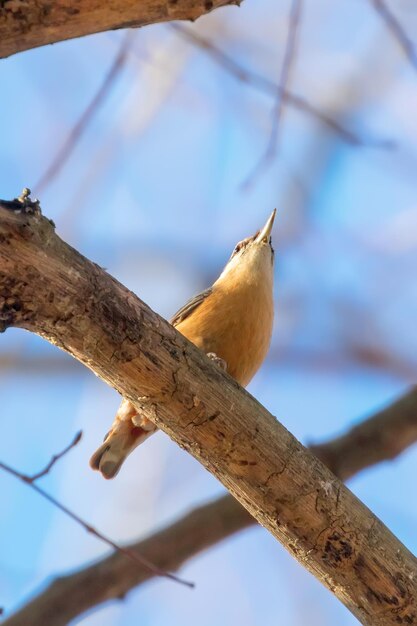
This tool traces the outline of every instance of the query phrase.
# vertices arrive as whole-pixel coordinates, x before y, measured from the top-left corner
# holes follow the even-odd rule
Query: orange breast
[[[247,385],[262,363],[268,351],[272,332],[273,318],[273,304],[272,289],[270,285],[244,285],[240,288],[231,290],[218,285],[200,306],[187,318],[176,326],[181,333],[206,353],[213,352],[227,362],[227,371],[243,386]]]

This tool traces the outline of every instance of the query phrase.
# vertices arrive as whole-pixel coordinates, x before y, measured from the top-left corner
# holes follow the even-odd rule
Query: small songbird
[[[237,244],[228,262],[219,277],[212,286],[193,298],[173,316],[170,322],[174,327],[244,386],[248,384],[262,363],[268,351],[272,332],[274,312],[273,301],[273,273],[274,251],[271,244],[271,233],[276,213],[275,209],[261,230]],[[157,430],[156,426],[144,416],[140,415],[128,400],[123,399],[112,426],[103,443],[91,458],[90,464],[92,468],[100,471],[106,479],[114,478],[129,453]]]

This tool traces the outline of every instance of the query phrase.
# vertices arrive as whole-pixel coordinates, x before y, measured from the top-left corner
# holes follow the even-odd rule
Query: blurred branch
[[[78,443],[80,439],[80,432],[73,441],[64,451],[53,457],[44,470],[32,476],[26,475],[0,460],[0,469],[26,484],[39,495],[74,521],[88,532],[126,558],[135,562],[135,565],[145,569],[150,575],[169,578],[174,581],[193,588],[193,583],[187,582],[168,572],[163,570],[156,566],[138,551],[133,551],[128,548],[121,546],[100,532],[36,484],[35,481],[45,476],[50,470],[58,459],[59,459]]]
[[[417,54],[416,49],[413,43],[398,20],[388,6],[385,0],[370,0],[376,11],[381,17],[403,51],[415,70],[417,70]]]
[[[66,375],[80,373],[84,373],[85,369],[81,367],[79,363],[63,354],[58,353],[54,355],[44,355],[40,354],[34,355],[14,353],[10,351],[9,353],[3,353],[0,357],[0,371],[4,373],[11,372],[14,376],[17,372],[20,374],[27,374],[44,376],[46,373],[51,374]]]
[[[74,149],[96,114],[98,110],[110,93],[125,63],[133,39],[134,31],[128,31],[122,41],[118,52],[104,79],[90,102],[81,115],[73,127],[67,139],[49,166],[34,187],[35,193],[40,194],[53,180],[57,176],[64,165],[70,157]]]
[[[306,347],[302,348],[294,345],[281,343],[272,347],[267,359],[278,366],[284,365],[289,368],[295,368],[299,371],[332,372],[336,370],[342,371],[354,367],[362,367],[371,368],[385,375],[395,376],[406,384],[414,384],[416,380],[417,368],[417,360],[414,360],[403,354],[390,351],[388,346],[385,350],[382,345],[378,348],[369,346],[364,343],[350,341],[342,339],[343,343],[339,347],[338,351],[310,349]]]
[[[302,8],[302,0],[292,0],[289,22],[289,29],[279,83],[277,90],[277,98],[273,113],[272,127],[271,134],[265,157],[269,160],[274,157],[277,149],[278,134],[281,120],[286,99],[285,94],[294,62],[297,38]]]
[[[295,56],[296,42],[301,14],[302,6],[302,0],[292,0],[290,12],[288,33],[279,82],[277,87],[276,102],[272,114],[272,121],[271,132],[265,152],[262,156],[252,172],[247,177],[243,184],[243,187],[250,187],[261,173],[265,171],[272,162],[276,156],[279,130],[285,102],[286,102],[286,91]]]
[[[287,104],[299,111],[310,116],[326,126],[350,145],[387,149],[391,149],[394,145],[392,141],[387,139],[373,139],[364,137],[343,126],[339,122],[320,110],[302,97],[284,89],[259,73],[249,70],[236,61],[205,37],[178,24],[168,25],[179,34],[201,49],[217,64],[237,80],[245,84],[270,95],[276,99],[277,93],[281,93]]]
[[[351,429],[344,435],[319,445],[311,445],[310,449],[317,456],[342,480],[347,480],[363,469],[384,461],[393,459],[417,441],[417,387],[413,387],[411,390],[392,404]]]
[[[131,402],[139,412],[152,421],[204,465],[275,538],[326,587],[366,626],[389,626],[401,619],[405,624],[417,611],[417,560],[387,528],[315,457],[307,450],[260,404],[166,321],[155,313],[131,292],[100,268],[63,242],[55,233],[53,224],[41,215],[39,206],[26,195],[0,208],[0,331],[15,326],[36,333],[73,355]]]
[[[135,567],[116,553],[76,572],[55,580],[42,592],[4,622],[4,626],[42,626],[50,621],[53,610],[54,626],[62,626],[105,601],[123,598],[128,592],[152,578],[148,571]],[[379,462],[393,458],[417,441],[417,386],[390,406],[350,430],[343,436],[312,448],[313,452],[340,478],[346,480],[362,470]],[[170,526],[144,540],[130,544],[129,550],[138,551],[163,569],[176,570],[186,561],[233,534],[255,524],[254,518],[230,495],[226,495],[189,513]]]
[[[153,578],[144,568],[135,567],[116,552],[108,557],[88,567],[69,575],[57,578],[42,592],[13,615],[2,622],[2,626],[44,626],[48,624],[55,626],[67,626],[72,620],[101,603],[110,600],[120,600],[133,588]],[[248,526],[255,524],[255,519],[231,496],[227,495],[194,510],[172,525],[142,541],[129,545],[130,550],[137,551],[157,563],[162,568],[172,570],[178,569],[186,560]]]
[[[27,2],[21,10],[18,3],[6,0],[0,4],[0,58],[9,56],[18,52],[103,31],[138,27],[149,24],[174,20],[194,20],[216,8],[232,4],[239,4],[241,0],[209,0],[202,2],[195,0],[148,0],[141,2],[130,0],[114,0],[110,3],[97,0],[79,0],[75,3],[71,3],[66,0]]]
[[[278,367],[297,368],[298,371],[332,372],[336,369],[340,370],[355,367],[366,367],[374,369],[382,373],[394,376],[408,384],[412,384],[416,381],[417,361],[382,345],[377,347],[368,345],[363,342],[342,339],[342,343],[337,350],[299,348],[290,342],[273,345],[268,356],[268,362]],[[87,374],[86,370],[81,366],[79,362],[61,353],[46,355],[16,354],[11,352],[0,355],[0,372],[26,374],[33,376]]]

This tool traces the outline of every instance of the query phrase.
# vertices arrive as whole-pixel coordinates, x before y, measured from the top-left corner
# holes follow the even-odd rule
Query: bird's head
[[[239,242],[235,247],[230,258],[219,279],[224,279],[233,275],[242,280],[246,275],[246,280],[250,280],[251,275],[257,281],[260,275],[263,278],[272,278],[274,257],[274,252],[271,241],[271,234],[277,209],[274,209],[264,226],[253,235]]]

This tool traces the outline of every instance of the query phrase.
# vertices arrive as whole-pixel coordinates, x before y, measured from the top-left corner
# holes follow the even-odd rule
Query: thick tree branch
[[[310,571],[344,603],[363,624],[375,626],[417,622],[417,560],[390,532],[323,464],[299,443],[271,414],[224,372],[212,364],[206,356],[124,287],[96,265],[83,257],[57,237],[50,222],[24,200],[0,209],[0,328],[15,326],[35,332],[70,353],[116,389],[213,473],[260,523],[264,526]],[[33,214],[26,214],[27,205]]]
[[[148,571],[139,569],[116,553],[90,566],[55,580],[40,594],[7,620],[3,622],[4,626],[42,626],[53,618],[54,626],[62,626],[96,606],[111,599],[119,599],[134,588],[152,578]],[[331,463],[331,467],[339,477],[347,479],[362,470],[380,461],[393,458],[417,440],[417,387],[393,404],[352,429],[342,437],[313,448],[321,460]],[[144,555],[160,568],[175,571],[187,560],[200,552],[255,523],[255,519],[230,495],[226,495],[187,514],[179,521],[146,539],[129,545],[128,549]]]
[[[98,0],[39,0],[35,3],[24,0],[4,0],[0,5],[0,58],[40,46],[104,31],[125,28],[137,27],[153,23],[176,20],[194,20],[215,8],[229,4],[240,4],[240,0],[161,0],[143,0],[139,2],[134,0],[109,0],[105,2]]]
[[[392,404],[368,419],[354,427],[342,436],[320,445],[309,446],[311,450],[342,480],[346,480],[363,469],[386,460],[393,459],[411,445],[417,441],[417,387],[414,387],[411,391]]]

